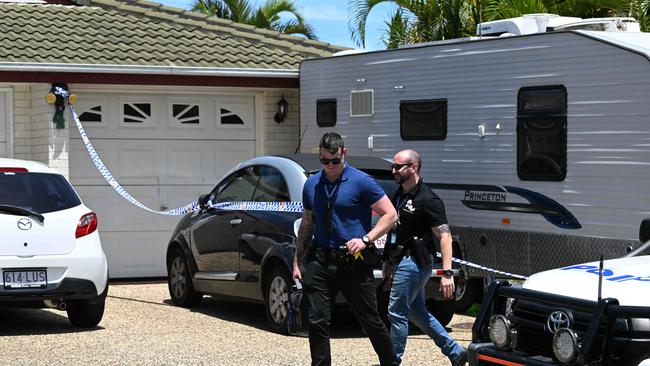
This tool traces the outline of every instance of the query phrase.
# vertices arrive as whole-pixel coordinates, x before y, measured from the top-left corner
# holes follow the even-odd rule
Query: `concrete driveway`
[[[54,365],[59,364],[150,365],[308,365],[310,361],[307,338],[284,336],[267,331],[263,305],[205,297],[200,306],[193,309],[180,308],[171,305],[165,282],[153,283],[111,283],[104,318],[96,329],[81,331],[71,327],[64,312],[46,309],[3,309],[0,313],[0,365]],[[370,365],[379,363],[369,341],[362,333],[349,311],[336,311],[332,331],[332,347],[333,363],[337,365]],[[428,337],[418,332],[411,332],[403,361],[403,365],[449,365],[448,361]],[[451,323],[452,335],[466,347],[471,339],[471,325],[474,319],[466,316],[455,316]]]

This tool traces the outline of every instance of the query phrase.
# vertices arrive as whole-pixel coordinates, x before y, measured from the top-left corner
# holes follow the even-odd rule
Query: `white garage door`
[[[9,112],[10,114],[8,103],[8,92],[0,90],[0,157],[9,157],[8,146],[8,128]]]
[[[118,182],[136,199],[155,210],[178,207],[197,200],[198,196],[209,191],[223,174],[237,163],[255,156],[254,95],[232,96],[208,95],[122,94],[98,93],[78,93],[79,101],[75,107],[85,129],[99,156]],[[180,217],[168,217],[147,212],[131,204],[119,196],[104,180],[91,162],[75,127],[71,125],[70,177],[85,203],[98,214],[101,239],[108,258],[111,277],[166,276],[165,251],[172,232]]]

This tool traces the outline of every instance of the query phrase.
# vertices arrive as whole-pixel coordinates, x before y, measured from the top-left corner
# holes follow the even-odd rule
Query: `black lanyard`
[[[330,192],[327,183],[324,184],[324,189],[326,197],[325,211],[324,213],[323,226],[325,234],[331,237],[333,234],[333,226],[332,222],[333,218],[334,205],[336,201],[338,191],[341,184],[341,178],[340,176],[335,185]]]

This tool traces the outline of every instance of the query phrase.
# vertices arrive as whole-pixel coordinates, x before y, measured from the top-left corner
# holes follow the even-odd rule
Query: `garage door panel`
[[[216,173],[214,177],[215,182],[222,177],[239,162],[245,161],[255,156],[255,145],[253,142],[243,143],[245,142],[230,141],[226,142],[224,141],[219,143],[214,155],[214,160],[216,163]]]
[[[114,177],[118,178],[125,182],[134,182],[134,179],[151,179],[155,180],[158,176],[157,172],[159,163],[157,157],[159,154],[155,151],[159,149],[155,146],[138,148],[129,147],[130,144],[120,141],[117,145],[119,145],[116,165],[112,161],[110,165],[114,167],[112,170]],[[152,144],[143,144],[146,146]],[[108,162],[104,163],[109,166]]]
[[[171,235],[171,231],[158,231],[156,232],[108,232],[100,233],[103,248],[106,254],[109,266],[109,274],[111,278],[139,277],[158,277],[166,275],[165,252],[169,239]]]
[[[255,143],[248,141],[195,141],[191,143],[184,141],[168,141],[146,140],[129,141],[117,140],[95,140],[93,144],[100,158],[116,180],[122,185],[194,184],[214,183],[236,164],[255,156]],[[74,184],[105,184],[105,180],[99,173],[91,161],[85,148],[80,140],[71,140],[70,176]]]
[[[152,231],[161,228],[169,228],[169,222],[161,223],[166,217],[148,212],[132,204],[122,197],[109,186],[78,186],[77,190],[85,203],[98,214],[100,225],[100,230],[105,231]],[[157,187],[146,186],[142,187],[138,186],[123,186],[133,197],[148,207],[154,210],[158,210],[160,206]]]
[[[78,104],[76,111],[80,117],[86,112],[93,113],[92,109],[101,108],[101,121],[81,121],[88,135],[92,139],[110,138],[129,139],[145,139],[155,136],[160,139],[174,140],[180,138],[190,140],[246,140],[253,141],[255,137],[254,121],[255,119],[254,96],[196,95],[171,96],[167,95],[152,95],[144,97],[140,94],[132,94],[122,91],[119,95],[88,93],[78,91],[79,99],[86,102]],[[125,105],[143,104],[151,104],[150,115],[143,117],[141,122],[126,122]],[[173,107],[178,105],[189,106],[198,106],[198,123],[189,123],[185,115],[175,115]],[[71,137],[79,137],[78,132],[73,131]],[[233,120],[238,123],[232,125]]]

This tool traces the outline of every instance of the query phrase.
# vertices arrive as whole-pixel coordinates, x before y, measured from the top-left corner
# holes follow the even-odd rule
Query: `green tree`
[[[365,31],[367,19],[371,10],[381,3],[391,3],[396,5],[397,9],[385,23],[387,28],[383,37],[383,43],[388,48],[394,48],[404,43],[413,43],[463,37],[474,35],[477,24],[481,22],[522,16],[526,14],[547,13],[584,18],[593,18],[617,16],[631,16],[638,20],[643,30],[650,30],[650,0],[449,0],[349,0],[349,26],[352,39],[358,46],[365,47]]]
[[[260,28],[271,29],[286,34],[297,34],[302,35],[309,39],[318,40],[313,27],[305,22],[303,17],[297,10],[292,0],[268,0],[263,5],[256,9],[253,8],[248,0],[194,0],[191,6],[192,10],[230,20],[239,23],[249,24]],[[287,13],[294,19],[284,20],[280,17],[281,13]]]
[[[635,18],[640,24],[642,31],[646,32],[650,31],[650,0],[633,0],[630,4],[629,16]]]
[[[474,1],[461,0],[349,0],[349,26],[352,39],[359,46],[365,47],[365,31],[368,15],[373,8],[382,3],[394,3],[397,7],[397,11],[386,24],[389,26],[384,41],[386,46],[404,43],[401,41],[420,42],[461,37],[473,34],[473,28],[476,24],[471,7]]]

